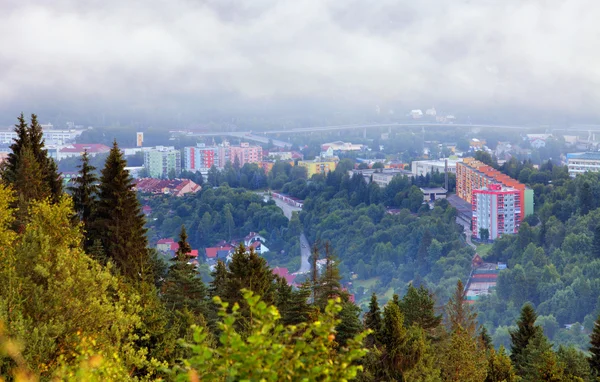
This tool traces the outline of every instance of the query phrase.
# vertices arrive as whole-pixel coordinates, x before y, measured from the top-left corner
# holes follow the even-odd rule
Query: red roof
[[[198,250],[196,249],[192,249],[189,255],[189,256],[197,258],[198,256]]]
[[[60,152],[65,153],[71,152],[72,153],[80,153],[86,151],[89,153],[104,153],[110,151],[110,147],[102,144],[71,144],[67,146],[60,149]]]
[[[189,179],[175,179],[169,180],[165,179],[145,178],[134,180],[134,185],[136,189],[143,192],[156,193],[161,193],[166,192],[180,196],[182,191],[186,186],[190,186],[188,191],[194,193],[199,191],[201,187]]]
[[[151,212],[152,210],[152,208],[150,206],[146,205],[142,207],[142,211],[147,212]]]
[[[218,247],[212,247],[210,248],[206,248],[205,250],[205,254],[207,258],[216,258],[217,256],[217,251],[221,249]]]
[[[158,240],[157,244],[169,244],[174,243],[174,240],[171,238],[164,238],[159,240]]]
[[[261,243],[260,241],[257,241],[253,242],[250,246],[256,249],[258,247],[262,244]]]
[[[177,251],[179,248],[179,244],[174,242],[170,244],[170,249],[173,251]]]
[[[272,269],[272,273],[285,279],[287,283],[291,285],[294,281],[296,277],[296,275],[289,274],[288,268],[284,268],[276,267]]]

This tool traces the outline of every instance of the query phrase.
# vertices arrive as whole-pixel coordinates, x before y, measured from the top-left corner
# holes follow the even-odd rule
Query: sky
[[[600,52],[598,48],[600,3],[595,0],[385,0],[369,1],[345,0],[5,0],[0,1],[0,114],[14,116],[22,110],[64,114],[77,113],[184,116],[194,119],[209,111],[257,110],[261,114],[289,108],[310,114],[312,107],[362,107],[373,112],[377,104],[403,115],[413,108],[442,107],[483,112],[519,110],[600,117]]]

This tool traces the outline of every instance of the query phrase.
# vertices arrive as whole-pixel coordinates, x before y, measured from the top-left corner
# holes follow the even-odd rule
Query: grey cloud
[[[153,110],[194,104],[193,100],[218,102],[226,97],[240,101],[291,99],[333,100],[364,103],[370,105],[382,103],[424,106],[439,103],[477,107],[528,107],[576,114],[586,112],[600,101],[600,54],[596,48],[600,30],[595,18],[600,11],[600,3],[593,0],[566,1],[558,0],[430,0],[410,1],[312,0],[290,1],[262,0],[83,1],[5,0],[0,5],[0,104],[80,105],[86,103],[139,110]]]

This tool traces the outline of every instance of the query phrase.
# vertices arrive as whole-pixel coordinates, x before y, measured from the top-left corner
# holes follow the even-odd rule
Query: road
[[[310,267],[309,258],[311,254],[310,249],[310,244],[307,239],[303,232],[300,236],[301,250],[301,264],[299,270],[294,274],[302,274],[310,272]],[[273,198],[277,206],[281,208],[285,216],[289,219],[291,219],[292,213],[302,210],[298,207],[292,206],[277,198]],[[269,196],[264,195],[266,199]]]
[[[464,218],[460,216],[456,216],[456,222],[461,225],[463,226],[466,238],[466,241],[469,246],[476,250],[476,245],[472,243],[471,236],[472,232],[471,230],[470,223]]]

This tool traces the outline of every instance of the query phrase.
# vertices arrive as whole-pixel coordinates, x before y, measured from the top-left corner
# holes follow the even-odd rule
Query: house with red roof
[[[168,194],[180,197],[189,193],[195,193],[201,190],[201,186],[188,179],[174,179],[170,180],[166,179],[144,178],[134,180],[134,189],[139,192],[157,194]]]
[[[243,240],[244,246],[248,248],[252,247],[258,253],[262,254],[268,252],[269,250],[264,244],[267,240],[256,232],[250,232]]]
[[[175,243],[175,241],[171,238],[164,238],[159,240],[158,240],[157,244],[156,249],[161,252],[166,252],[171,250],[171,245]]]

